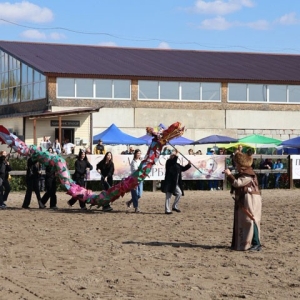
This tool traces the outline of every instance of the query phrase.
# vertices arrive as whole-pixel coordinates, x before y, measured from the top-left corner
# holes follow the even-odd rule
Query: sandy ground
[[[299,190],[263,190],[262,238],[263,252],[236,252],[230,250],[233,216],[233,202],[228,191],[187,191],[180,204],[182,212],[164,215],[164,195],[160,192],[145,192],[140,203],[143,214],[126,213],[125,201],[129,199],[129,195],[113,203],[114,212],[106,213],[93,209],[82,213],[76,203],[76,208],[67,207],[68,196],[62,192],[58,194],[59,211],[43,210],[39,209],[34,195],[30,210],[20,209],[25,193],[11,193],[9,201],[9,209],[0,211],[1,233],[0,245],[2,253],[0,260],[0,299],[73,299],[261,299],[299,299],[300,291],[299,237],[300,217]]]

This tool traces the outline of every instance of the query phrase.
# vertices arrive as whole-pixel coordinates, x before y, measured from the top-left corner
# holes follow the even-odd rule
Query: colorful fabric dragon
[[[98,195],[87,189],[76,184],[71,178],[65,159],[59,155],[51,154],[45,149],[41,149],[34,145],[28,146],[16,136],[8,131],[4,126],[0,125],[0,142],[5,143],[15,151],[23,156],[31,156],[32,158],[45,166],[51,165],[55,170],[59,178],[60,182],[66,189],[68,194],[72,196],[93,206],[97,205],[99,207],[107,203],[112,202],[119,198],[124,196],[128,192],[137,186],[141,181],[145,180],[150,172],[152,167],[158,159],[162,149],[165,144],[172,139],[183,135],[184,129],[178,121],[165,130],[159,127],[154,128],[146,127],[147,134],[152,135],[153,139],[144,158],[139,167],[135,172],[115,185],[110,188],[106,191],[101,191]]]

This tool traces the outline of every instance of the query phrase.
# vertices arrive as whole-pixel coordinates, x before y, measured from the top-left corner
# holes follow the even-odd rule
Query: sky
[[[52,0],[0,1],[0,40],[52,43],[67,44],[79,44],[120,47],[174,49],[216,51],[280,53],[296,54],[300,53],[300,0],[149,0]]]

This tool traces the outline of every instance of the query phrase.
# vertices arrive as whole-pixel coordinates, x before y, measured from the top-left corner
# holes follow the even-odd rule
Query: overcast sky
[[[167,0],[41,0],[32,0],[30,1],[0,1],[0,39],[4,40],[80,44],[104,45],[120,47],[155,48],[250,52],[287,53],[300,54],[300,0]]]

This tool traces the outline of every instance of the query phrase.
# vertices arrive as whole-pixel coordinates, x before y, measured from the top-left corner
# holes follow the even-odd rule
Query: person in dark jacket
[[[178,206],[180,198],[184,195],[182,181],[182,172],[188,170],[191,166],[190,160],[186,166],[182,166],[177,162],[178,158],[178,153],[176,149],[170,156],[166,163],[166,168],[165,177],[162,188],[162,192],[166,193],[165,210],[165,214],[172,214],[173,211],[181,212]],[[172,211],[170,210],[170,202],[172,194],[176,196],[172,206]]]
[[[7,207],[4,205],[3,198],[3,183],[5,179],[6,164],[5,163],[6,156],[2,155],[0,157],[0,209],[4,209]]]
[[[22,208],[28,209],[31,207],[29,207],[31,200],[32,192],[34,191],[38,200],[39,208],[45,208],[41,200],[41,197],[39,187],[39,162],[30,157],[27,161],[26,181],[27,187],[25,197],[22,206]]]
[[[9,193],[10,193],[11,189],[11,187],[9,181],[9,173],[12,169],[9,163],[8,156],[6,151],[1,151],[0,153],[0,157],[4,157],[5,170],[5,174],[3,182],[4,193],[3,194],[3,205],[6,206],[5,202],[7,201]]]
[[[114,165],[113,161],[113,157],[111,152],[107,152],[102,160],[97,164],[96,169],[101,175],[101,183],[104,190],[108,190],[113,184]],[[109,211],[113,210],[109,203],[108,203],[103,206],[103,211]]]
[[[56,192],[57,188],[56,181],[56,175],[55,168],[52,166],[48,165],[45,169],[46,174],[45,177],[45,184],[46,192],[43,196],[41,202],[45,205],[49,199],[50,197],[50,209],[54,209],[54,210],[58,209],[57,206],[57,199]],[[49,147],[48,149],[48,153],[56,155],[52,147]]]
[[[73,176],[74,181],[80,186],[83,187],[85,186],[85,177],[88,171],[92,170],[94,168],[93,167],[88,160],[86,156],[86,152],[81,149],[80,149],[77,160],[75,162],[75,172]],[[69,206],[72,206],[76,203],[77,199],[73,197],[68,201]],[[87,210],[85,202],[81,201],[79,201],[80,207],[83,210]]]

